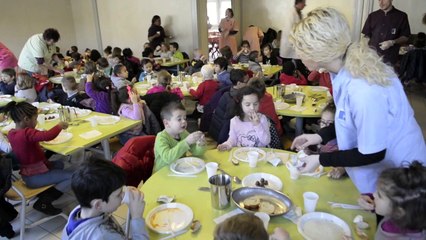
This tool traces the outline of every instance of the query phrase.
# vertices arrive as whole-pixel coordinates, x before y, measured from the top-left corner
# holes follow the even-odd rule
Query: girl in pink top
[[[171,93],[178,95],[182,100],[184,96],[180,88],[179,87],[175,88],[171,88],[171,76],[167,71],[163,70],[161,70],[157,75],[157,85],[148,90],[146,94],[151,94],[161,92],[168,91]]]
[[[260,113],[259,112],[259,94],[257,90],[251,87],[247,86],[238,90],[237,97],[236,116],[231,119],[230,126],[229,136],[228,140],[221,144],[217,147],[219,151],[227,151],[234,147],[266,147],[270,142],[270,124],[266,116]]]
[[[138,94],[133,91],[130,86],[126,86],[128,87],[123,87],[118,90],[118,99],[121,104],[118,111],[118,115],[127,118],[134,120],[141,120],[141,123],[135,127],[119,135],[120,143],[124,145],[130,138],[137,136],[144,135],[142,131],[143,125],[145,121],[145,118],[143,110],[143,102],[140,98]]]

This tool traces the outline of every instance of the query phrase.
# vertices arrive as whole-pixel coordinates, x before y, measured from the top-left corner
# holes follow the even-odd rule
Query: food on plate
[[[256,181],[255,184],[256,186],[263,187],[267,186],[269,184],[267,179],[266,181],[264,178],[261,178],[260,181]]]
[[[253,196],[248,198],[243,201],[244,208],[248,210],[257,211],[259,208],[261,202],[259,197]]]
[[[329,240],[338,239],[344,239],[345,234],[343,229],[339,226],[331,221],[323,219],[312,219],[305,223],[303,227],[303,230],[307,236],[314,240],[319,239],[331,239]],[[318,229],[322,229],[319,232]]]
[[[152,215],[152,216],[149,220],[152,227],[156,229],[166,229],[170,228],[169,224],[178,220],[179,220],[179,216],[182,214],[182,210],[179,208],[168,208],[157,212]]]
[[[275,211],[275,206],[269,202],[265,201],[262,201],[259,206],[258,212],[263,212],[269,214],[273,214]]]

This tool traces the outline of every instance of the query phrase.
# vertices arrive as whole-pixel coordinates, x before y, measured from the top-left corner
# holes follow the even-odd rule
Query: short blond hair
[[[383,86],[390,85],[390,78],[396,76],[392,68],[384,63],[375,50],[371,49],[368,45],[366,39],[361,40],[360,42],[352,43],[349,25],[347,21],[343,15],[335,9],[326,7],[320,7],[310,12],[307,17],[294,26],[289,39],[293,44],[299,56],[310,59],[316,62],[329,62],[338,58],[342,58],[344,62],[344,68],[355,78],[365,79],[370,84],[375,84]]]
[[[35,84],[35,79],[28,75],[29,74],[24,73],[20,73],[17,75],[16,84],[18,90],[23,90],[33,88]]]
[[[171,81],[171,77],[170,72],[169,74],[166,70],[162,70],[157,73],[157,80],[158,84],[163,86],[166,87],[169,85],[170,85]]]

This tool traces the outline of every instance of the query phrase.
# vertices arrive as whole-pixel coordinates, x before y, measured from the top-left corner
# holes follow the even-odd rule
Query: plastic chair
[[[24,240],[25,229],[32,228],[52,219],[58,217],[62,217],[67,220],[68,218],[67,214],[62,213],[52,216],[48,216],[41,219],[31,224],[25,224],[26,207],[30,201],[37,197],[37,195],[48,189],[54,185],[51,185],[39,188],[31,189],[26,186],[22,179],[20,179],[13,182],[11,188],[5,195],[7,199],[15,201],[21,201],[20,218],[20,240]]]

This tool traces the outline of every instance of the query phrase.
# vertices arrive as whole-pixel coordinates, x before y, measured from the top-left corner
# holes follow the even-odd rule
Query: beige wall
[[[76,36],[74,30],[74,24],[70,2],[69,0],[0,0],[0,31],[1,41],[19,57],[20,51],[29,37],[37,33],[41,33],[47,28],[51,27],[56,28],[60,32],[61,38],[57,44],[63,52],[72,45],[76,44]]]
[[[178,42],[181,50],[191,54],[194,45],[193,41],[194,37],[192,27],[191,0],[185,0],[162,1],[154,0],[123,0],[119,1],[111,0],[98,1],[98,7],[102,41],[104,47],[108,45],[122,47],[120,48],[130,47],[133,51],[135,56],[140,57],[144,43],[147,42],[147,38],[148,30],[151,24],[151,20],[154,15],[159,15],[162,20],[162,25],[165,29],[166,33],[175,36],[172,40]]]
[[[96,49],[101,50],[100,42],[98,44],[97,31],[95,21],[96,16],[94,15],[95,1],[91,0],[71,0],[72,13],[74,25],[75,26],[76,44],[78,47],[80,52],[83,52],[85,48]]]
[[[241,27],[242,33],[246,30],[248,26],[252,24],[261,27],[264,32],[270,27],[277,31],[282,28],[282,18],[283,14],[287,14],[294,6],[294,0],[242,0],[242,20]],[[348,20],[351,27],[354,25],[354,16],[355,12],[354,9],[356,0],[306,0],[307,5],[302,12],[305,16],[310,11],[320,6],[328,6],[336,8],[344,14]]]

